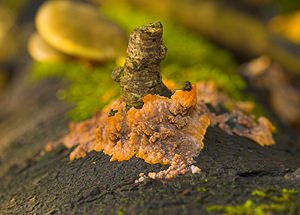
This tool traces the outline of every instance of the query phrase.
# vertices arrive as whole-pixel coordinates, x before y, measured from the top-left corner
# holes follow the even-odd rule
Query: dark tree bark
[[[119,213],[132,214],[207,214],[206,207],[217,204],[242,204],[251,197],[250,192],[256,189],[278,189],[287,188],[299,190],[300,182],[296,177],[286,177],[293,174],[300,165],[300,151],[297,145],[280,134],[276,135],[276,145],[269,147],[260,147],[248,139],[229,135],[217,128],[209,128],[204,141],[205,147],[196,159],[197,163],[203,170],[200,174],[180,176],[170,181],[147,180],[139,184],[133,183],[140,172],[158,171],[166,166],[146,164],[143,160],[135,158],[125,162],[109,162],[109,156],[94,152],[88,154],[86,158],[70,161],[69,156],[70,151],[62,147],[42,156],[38,153],[49,140],[57,139],[65,133],[67,128],[67,121],[62,110],[67,108],[55,100],[55,93],[57,86],[56,82],[50,81],[42,84],[33,90],[27,86],[22,89],[19,96],[29,95],[26,100],[38,107],[31,112],[19,110],[19,116],[27,115],[27,119],[13,128],[18,129],[26,124],[27,120],[45,112],[50,107],[54,114],[48,115],[32,126],[28,126],[22,134],[18,133],[1,152],[0,173],[0,214],[115,214]],[[11,125],[12,121],[3,118],[1,128]],[[16,96],[16,106],[20,106],[18,96]],[[43,98],[47,98],[48,103],[44,106]],[[1,133],[1,141],[5,134]]]
[[[159,23],[153,23],[147,26],[144,26],[137,28],[131,33],[128,47],[126,61],[124,67],[119,68],[112,73],[112,77],[115,81],[120,82],[122,97],[127,105],[130,107],[141,108],[143,105],[143,97],[148,94],[156,94],[167,97],[170,97],[172,94],[168,88],[163,84],[160,71],[160,63],[165,57],[167,49],[163,43],[162,35],[163,33],[163,28],[162,24],[158,22]]]

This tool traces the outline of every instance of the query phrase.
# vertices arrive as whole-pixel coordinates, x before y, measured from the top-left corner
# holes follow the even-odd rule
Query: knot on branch
[[[143,107],[143,97],[148,94],[155,94],[168,97],[172,95],[171,91],[163,84],[160,71],[160,63],[165,58],[167,49],[164,44],[162,39],[163,31],[162,23],[158,22],[156,23],[152,23],[148,25],[137,28],[131,33],[127,50],[127,55],[124,67],[116,69],[112,74],[112,78],[120,84],[122,96],[127,106],[139,109]]]

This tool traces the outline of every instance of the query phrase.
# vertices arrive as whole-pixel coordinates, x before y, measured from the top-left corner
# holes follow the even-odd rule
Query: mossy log
[[[135,158],[124,162],[109,162],[110,157],[101,153],[91,152],[84,158],[70,162],[69,155],[71,151],[61,147],[44,155],[39,155],[40,151],[48,141],[58,138],[66,132],[68,120],[64,117],[65,106],[55,100],[56,82],[48,81],[33,89],[28,86],[19,91],[19,96],[10,97],[16,99],[15,107],[19,106],[25,102],[19,98],[26,96],[26,100],[37,107],[31,111],[19,109],[18,116],[27,116],[22,123],[14,126],[15,131],[23,126],[23,132],[15,133],[14,138],[7,142],[5,149],[1,150],[0,173],[0,214],[207,214],[206,208],[211,205],[242,204],[251,197],[251,191],[258,189],[299,189],[300,181],[295,177],[295,179],[286,177],[300,167],[300,148],[279,133],[276,137],[276,145],[264,148],[245,138],[229,135],[217,128],[213,127],[209,128],[204,141],[205,147],[196,159],[197,165],[203,169],[200,174],[180,176],[170,181],[146,180],[141,183],[134,183],[140,172],[160,171],[168,166],[146,164],[143,160]],[[50,107],[53,114],[47,115],[36,123],[29,126],[25,122],[47,112]],[[6,117],[2,117],[1,128],[11,128],[13,122]],[[47,106],[42,102],[43,98],[47,98]],[[1,104],[8,104],[3,99]],[[3,133],[0,140],[4,138]],[[299,209],[295,208],[296,213]]]
[[[35,87],[26,84],[26,78],[18,77],[18,81],[10,89],[5,96],[0,98],[0,214],[127,214],[207,214],[207,207],[213,205],[236,204],[242,204],[251,197],[250,192],[256,189],[299,189],[300,185],[299,175],[300,159],[300,150],[296,143],[290,140],[279,131],[275,138],[277,144],[267,148],[261,147],[247,139],[227,134],[219,129],[214,127],[209,128],[204,141],[205,147],[196,159],[197,163],[203,170],[200,174],[180,176],[172,180],[165,181],[153,180],[146,180],[141,183],[134,183],[139,172],[158,171],[169,167],[165,166],[147,164],[143,160],[136,158],[123,162],[109,162],[110,157],[101,153],[91,152],[84,158],[73,161],[68,160],[71,151],[61,147],[49,153],[42,155],[40,153],[48,141],[58,139],[66,133],[68,121],[65,117],[65,112],[68,108],[56,99],[56,93],[62,84],[56,80],[48,80]],[[297,198],[294,213],[299,213],[300,198]]]

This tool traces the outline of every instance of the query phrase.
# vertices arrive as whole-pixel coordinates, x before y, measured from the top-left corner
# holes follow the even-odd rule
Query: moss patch
[[[208,212],[214,212],[218,211],[222,214],[235,215],[261,215],[277,213],[292,214],[299,210],[299,192],[296,190],[282,189],[281,191],[275,190],[261,191],[263,190],[254,190],[251,194],[253,201],[251,198],[242,204],[238,205],[223,205],[225,206],[215,205],[209,206],[207,209]]]
[[[280,12],[286,12],[295,11],[300,9],[300,3],[299,1],[291,0],[273,0],[273,3],[279,8]]]
[[[115,66],[114,64],[108,64],[102,67],[94,68],[75,63],[60,64],[36,63],[31,66],[30,81],[36,82],[48,77],[58,77],[63,79],[70,84],[66,89],[61,89],[57,91],[57,97],[65,101],[69,104],[73,104],[74,108],[67,114],[72,120],[77,121],[91,117],[92,114],[103,107],[113,99],[119,95],[119,88],[117,84],[115,84],[110,75]]]

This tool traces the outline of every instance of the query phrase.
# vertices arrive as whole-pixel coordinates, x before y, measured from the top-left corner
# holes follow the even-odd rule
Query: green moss
[[[221,211],[225,213],[223,214],[228,214],[243,215],[254,214],[254,204],[251,200],[247,200],[244,204],[240,205],[233,206],[229,205],[223,206],[214,205],[207,208],[208,213],[209,212],[216,211]]]
[[[278,190],[270,190],[267,192],[265,192],[261,190],[254,190],[251,195],[264,199],[272,200],[271,201],[280,203],[281,202],[286,202],[288,203],[295,200],[297,195],[299,192],[299,191],[292,189],[284,189],[286,188],[282,189],[281,193],[278,192]]]
[[[198,192],[206,192],[207,190],[207,188],[205,187],[197,187],[196,190]]]
[[[260,190],[254,190],[251,195],[252,197],[256,197],[254,200],[250,199],[240,205],[223,205],[225,206],[215,205],[209,206],[207,209],[208,212],[214,212],[218,211],[222,214],[233,215],[263,215],[277,213],[291,214],[295,214],[300,213],[299,202],[299,192],[295,190],[282,189],[281,191],[275,190],[264,191]]]
[[[203,179],[202,178],[200,179],[201,183],[208,183],[209,180],[207,178]]]
[[[119,86],[112,80],[110,75],[115,66],[113,64],[109,64],[102,67],[94,68],[75,63],[63,64],[56,64],[34,63],[31,68],[30,79],[31,81],[36,82],[49,77],[57,77],[62,78],[69,83],[69,87],[66,90],[62,89],[57,92],[57,97],[65,101],[69,104],[73,104],[74,108],[68,113],[72,120],[80,120],[88,118],[95,112],[104,106],[119,95]]]
[[[117,215],[124,215],[123,208],[121,207],[119,207],[117,213]]]
[[[6,6],[7,7],[15,13],[17,13],[27,4],[28,4],[29,1],[27,0],[2,0],[1,3],[1,4]]]
[[[284,13],[286,12],[295,11],[300,9],[300,3],[299,1],[291,0],[272,0],[273,3],[279,8],[280,12],[284,12]]]
[[[262,8],[265,6],[269,6],[264,8],[266,9],[272,9],[271,12],[272,13],[277,12],[281,13],[285,13],[299,10],[300,8],[300,1],[296,0],[234,0],[238,3],[243,2],[241,3],[245,4],[244,6],[259,6]],[[227,0],[230,2],[231,2],[231,0]],[[273,10],[276,9],[275,11]]]

